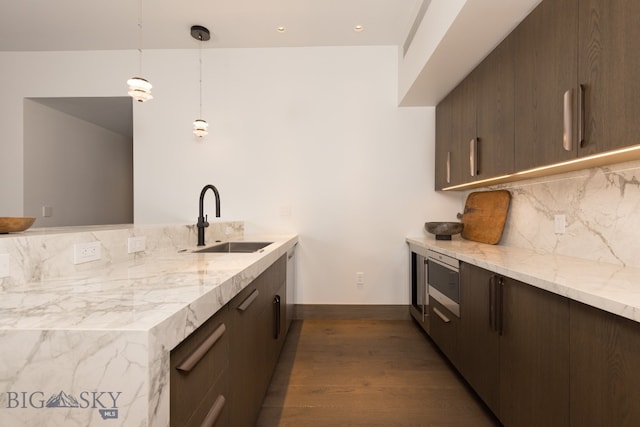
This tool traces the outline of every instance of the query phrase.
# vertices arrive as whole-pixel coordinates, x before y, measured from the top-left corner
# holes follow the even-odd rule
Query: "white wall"
[[[300,236],[297,303],[408,304],[408,259],[404,235],[421,231],[425,220],[453,220],[463,201],[460,194],[437,195],[433,190],[434,109],[425,107],[397,108],[397,49],[390,47],[365,47],[357,48],[320,48],[203,50],[203,117],[209,121],[211,133],[201,142],[191,133],[193,120],[198,116],[198,51],[144,51],[144,74],[154,85],[152,102],[134,105],[134,194],[136,223],[195,223],[199,191],[208,182],[217,186],[221,193],[223,219],[245,219],[248,233],[271,232],[297,232]],[[60,52],[56,53],[1,53],[0,90],[8,95],[0,100],[0,127],[10,143],[7,148],[21,160],[22,122],[22,97],[73,96],[116,96],[126,92],[125,79],[138,72],[135,52]],[[0,187],[0,200],[21,199],[6,188]],[[356,271],[365,273],[365,285],[359,288],[355,284]],[[209,194],[205,202],[208,214],[213,217],[213,197]]]
[[[125,224],[133,222],[133,168],[131,139],[119,134],[31,100],[25,100],[24,105],[25,120],[27,124],[24,128],[24,215],[37,217],[35,227],[46,227],[76,225]],[[42,208],[46,205],[52,208],[52,217],[42,217]]]

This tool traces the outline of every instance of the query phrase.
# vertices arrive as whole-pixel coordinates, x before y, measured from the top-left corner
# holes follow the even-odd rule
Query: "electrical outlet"
[[[128,240],[128,252],[129,254],[134,253],[145,251],[146,247],[146,237],[144,236],[139,236],[135,237],[129,237]]]
[[[555,215],[554,220],[554,226],[555,234],[565,234],[566,228],[566,216],[563,214],[558,214],[560,215]]]
[[[356,283],[359,287],[360,286],[364,285],[364,273],[362,272],[357,272],[356,275]]]
[[[7,277],[10,275],[10,258],[9,254],[0,254],[0,278]]]
[[[84,263],[101,259],[101,244],[98,240],[94,242],[74,244],[73,247],[73,264],[79,264]]]

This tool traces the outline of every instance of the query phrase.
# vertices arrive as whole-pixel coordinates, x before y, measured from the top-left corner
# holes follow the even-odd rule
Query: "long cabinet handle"
[[[470,176],[475,177],[478,173],[478,138],[473,138],[470,142],[470,152],[469,156],[470,164]]]
[[[498,280],[496,288],[497,292],[496,293],[497,301],[496,306],[497,304],[497,333],[501,336],[503,335],[504,327],[504,280],[501,276]]]
[[[176,368],[179,371],[187,373],[191,371],[224,334],[226,330],[226,326],[223,322],[213,331],[209,337],[198,346],[192,353],[187,356],[183,362],[179,364]]]
[[[452,321],[442,313],[438,308],[434,307],[433,310],[436,315],[445,323],[449,323]]]
[[[578,143],[579,147],[583,147],[585,143],[585,86],[581,84],[578,87],[578,106],[579,110],[578,115]]]
[[[278,338],[280,334],[280,324],[281,316],[280,312],[281,308],[281,297],[278,295],[276,295],[273,300],[274,326],[274,339],[278,339]]]
[[[448,184],[451,183],[451,151],[448,151],[447,153],[446,166],[446,181]]]
[[[573,118],[574,114],[573,93],[573,89],[569,89],[564,93],[563,118],[563,149],[566,151],[572,151],[573,147]]]
[[[256,289],[236,308],[240,311],[246,311],[249,307],[255,300],[258,297],[259,293],[258,289]]]
[[[492,275],[489,282],[489,326],[492,331],[497,332],[496,305],[496,286],[498,275]]]
[[[205,417],[200,427],[213,427],[216,423],[223,410],[226,400],[223,395],[219,395],[218,397]]]

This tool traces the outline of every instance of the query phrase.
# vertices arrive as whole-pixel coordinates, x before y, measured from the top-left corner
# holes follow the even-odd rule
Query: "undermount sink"
[[[196,253],[252,253],[260,250],[274,242],[257,242],[239,241],[237,242],[227,242],[218,244],[208,247],[193,251]]]

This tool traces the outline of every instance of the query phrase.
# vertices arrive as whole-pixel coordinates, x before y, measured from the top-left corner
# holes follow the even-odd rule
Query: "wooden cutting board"
[[[464,226],[461,236],[465,239],[490,244],[497,244],[501,239],[509,208],[511,197],[510,193],[506,190],[495,190],[497,191],[474,192],[470,193],[467,198],[461,220]]]

